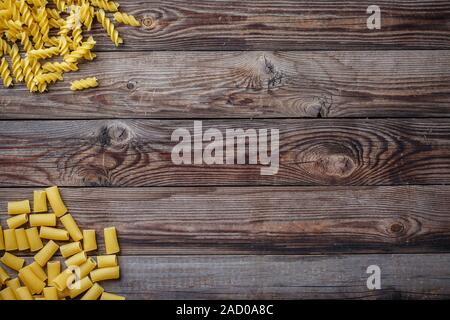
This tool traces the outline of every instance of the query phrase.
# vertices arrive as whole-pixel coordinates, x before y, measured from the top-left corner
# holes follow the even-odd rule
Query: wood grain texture
[[[211,120],[203,122],[203,131],[213,127],[225,134],[226,129],[280,129],[280,167],[276,176],[261,175],[261,165],[174,165],[171,158],[172,149],[179,141],[171,142],[171,135],[175,129],[184,128],[193,134],[193,121],[115,120],[69,121],[5,121],[0,123],[0,186],[29,186],[44,185],[75,186],[129,186],[250,185],[390,185],[413,184],[447,184],[450,178],[450,119],[433,119],[379,120],[268,120],[263,121],[231,120],[221,121]]]
[[[323,254],[346,253],[407,253],[448,252],[450,248],[450,217],[447,212],[450,205],[450,186],[401,186],[397,187],[279,187],[212,188],[208,187],[172,188],[61,188],[64,200],[70,211],[82,229],[97,229],[99,252],[104,252],[103,239],[103,228],[115,225],[118,229],[122,255],[189,254]],[[0,219],[5,227],[7,201],[32,199],[32,189],[6,189],[0,191]]]
[[[182,256],[160,257],[124,257],[120,259],[122,269],[120,282],[106,282],[102,284],[107,291],[123,294],[129,299],[448,299],[450,295],[450,274],[448,268],[450,264],[450,254],[440,255],[355,255],[333,256]],[[367,277],[366,270],[369,265],[377,265],[381,268],[382,290],[368,290],[366,285]]]
[[[238,1],[209,0],[203,1],[169,0],[151,1],[121,0],[121,8],[134,14],[144,23],[141,28],[119,28],[126,43],[118,50],[272,50],[351,49],[450,49],[450,3],[445,0],[420,1],[416,0],[381,0],[376,3],[382,10],[382,21],[381,30],[368,30],[366,9],[375,3],[368,1],[321,1],[293,0],[273,1],[269,0],[255,1],[248,0]],[[94,33],[100,40],[97,46],[99,50],[111,50],[115,49],[103,31],[96,28]]]
[[[30,94],[24,86],[17,86],[13,89],[0,88],[0,119],[109,118],[218,118],[253,117],[257,118],[300,117],[448,117],[450,113],[450,51],[421,51],[354,52],[166,52],[116,53],[100,52],[96,61],[81,64],[81,72],[65,74],[65,81],[52,86],[48,94]],[[70,81],[95,75],[100,81],[99,88],[74,93],[69,90]]]

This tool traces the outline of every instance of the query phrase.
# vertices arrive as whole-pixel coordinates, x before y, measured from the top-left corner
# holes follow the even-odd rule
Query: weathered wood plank
[[[296,0],[271,1],[267,0],[257,1],[246,0],[240,1],[209,0],[205,1],[167,0],[151,1],[121,0],[122,9],[131,12],[144,22],[142,28],[129,28],[119,27],[126,42],[119,50],[280,50],[339,49],[431,49],[450,49],[450,3],[445,0],[420,1],[416,0],[381,0],[376,3],[381,8],[382,14],[381,30],[368,30],[366,9],[375,3],[367,0],[359,1],[334,1],[322,0],[318,1]],[[93,33],[99,38],[98,49],[109,50],[115,49],[103,31],[96,28]]]
[[[61,192],[68,207],[82,229],[97,229],[99,250],[104,253],[102,229],[109,226],[117,226],[123,255],[186,254],[319,254],[342,253],[417,253],[450,251],[450,217],[447,212],[450,205],[450,186],[402,186],[397,187],[285,187],[269,188],[265,187],[225,188],[196,187],[186,188],[63,188]],[[7,201],[32,199],[32,189],[6,189],[0,191],[0,219],[5,227]]]
[[[274,175],[261,175],[261,169],[269,166],[236,164],[210,165],[175,165],[171,158],[172,149],[179,141],[171,142],[171,136],[174,130],[184,128],[193,134],[193,121],[115,120],[69,121],[0,121],[0,186],[28,186],[56,184],[62,186],[151,186],[224,185],[390,185],[413,184],[448,184],[450,177],[450,119],[346,120],[268,120],[263,121],[233,120],[220,121],[212,120],[203,122],[203,132],[209,128],[216,128],[225,135],[226,129],[280,129],[279,172]]]
[[[129,299],[335,299],[448,299],[450,295],[450,254],[442,255],[355,255],[333,256],[184,256],[162,257],[124,257],[120,259],[122,268],[122,279],[118,282],[103,283],[105,290],[125,295]],[[366,270],[369,265],[378,265],[381,269],[381,290],[368,290],[366,285],[367,277]]]
[[[52,86],[49,93],[40,95],[27,93],[27,89],[20,85],[13,89],[0,89],[0,119],[29,118],[169,118],[294,117],[447,117],[450,113],[450,51],[365,51],[360,52],[183,52],[99,53],[97,61],[81,64],[81,72],[65,74],[65,81]],[[98,76],[101,86],[96,89],[73,93],[69,89],[69,81],[94,75]]]

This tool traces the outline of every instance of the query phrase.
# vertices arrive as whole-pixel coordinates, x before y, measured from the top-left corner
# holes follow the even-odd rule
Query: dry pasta
[[[70,298],[72,299],[78,296],[83,293],[89,289],[93,286],[93,282],[91,281],[89,277],[84,277],[76,282],[72,285],[69,291],[70,293]]]
[[[60,273],[56,278],[55,277],[51,283],[50,281],[50,285],[54,286],[59,290],[57,291],[62,291],[71,283],[75,280],[75,276],[71,269],[66,269]]]
[[[47,275],[44,270],[37,262],[33,262],[27,267],[30,268],[37,277],[43,281],[45,281],[48,279]]]
[[[103,268],[94,270],[90,272],[90,277],[93,282],[97,282],[107,280],[115,279],[119,279],[120,277],[120,268],[121,267],[117,266],[115,267]]]
[[[56,215],[54,214],[31,214],[29,217],[30,224],[32,227],[36,227],[45,226],[52,227],[56,226]]]
[[[9,279],[10,279],[10,277],[8,273],[0,266],[0,285],[4,283]]]
[[[104,235],[106,251],[107,254],[114,254],[119,252],[120,250],[119,244],[118,242],[116,228],[114,227],[109,227],[104,229]]]
[[[66,230],[50,227],[46,227],[44,226],[40,228],[39,236],[42,239],[65,241],[69,240],[69,234]]]
[[[15,291],[17,289],[21,286],[20,281],[18,278],[16,278],[6,281],[6,286],[9,287]]]
[[[100,298],[100,300],[125,300],[125,297],[118,295],[110,293],[104,292],[103,292]]]
[[[59,300],[58,297],[58,293],[56,288],[54,287],[47,287],[43,289],[43,294],[46,300]]]
[[[57,217],[60,217],[64,215],[68,211],[61,197],[59,190],[57,186],[53,186],[46,189],[45,189],[47,196],[49,202],[53,211]]]
[[[94,284],[86,293],[81,299],[82,300],[96,300],[101,296],[104,291],[104,290],[98,283],[94,283]]]
[[[82,251],[65,260],[65,263],[67,267],[74,266],[79,266],[86,262],[87,260],[87,256],[85,252],[83,251]]]
[[[8,214],[13,215],[27,214],[31,212],[29,200],[22,200],[24,201],[20,201],[8,202]]]
[[[34,213],[38,213],[47,212],[48,210],[47,203],[47,199],[46,192],[41,190],[37,190],[39,191],[34,191],[33,196],[34,194],[33,203],[33,211]]]
[[[16,295],[19,301],[20,300],[33,300],[33,297],[30,291],[27,287],[20,287],[15,290]]]
[[[104,255],[100,256],[97,256],[97,260],[98,268],[101,268],[114,267],[118,265],[117,258],[117,256],[115,255]]]
[[[0,296],[1,300],[17,300],[14,290],[9,287],[7,287],[0,291]]]
[[[138,27],[141,25],[139,21],[137,21],[135,17],[132,15],[125,13],[118,12],[114,13],[114,18],[117,22],[133,26]]]
[[[56,277],[60,274],[61,270],[61,266],[60,261],[51,261],[47,263],[47,271],[48,283],[51,284]]]
[[[73,218],[70,214],[67,214],[60,218],[61,222],[65,228],[68,232],[73,241],[78,241],[82,239],[83,239],[83,235],[74,219]]]
[[[6,251],[10,251],[17,250],[18,248],[18,247],[15,230],[13,229],[5,229],[4,232],[5,249]]]
[[[81,243],[79,242],[73,242],[68,244],[60,246],[60,250],[61,254],[64,258],[67,258],[76,254],[82,251]]]
[[[85,252],[93,251],[97,250],[96,231],[94,230],[83,230],[83,247]]]
[[[5,250],[5,244],[4,239],[3,230],[0,224],[0,250]]]
[[[27,222],[28,220],[28,215],[26,214],[20,214],[22,215],[17,215],[8,219],[7,220],[8,227],[11,229],[15,229],[21,226]]]
[[[41,266],[44,266],[49,261],[59,248],[59,246],[52,240],[51,240],[34,256],[34,260]]]
[[[90,88],[94,88],[98,86],[98,83],[97,78],[93,77],[91,78],[87,78],[71,82],[71,90],[75,91],[88,89]]]
[[[18,273],[19,278],[30,290],[32,294],[40,294],[45,286],[45,283],[35,275],[33,271],[28,267],[23,267],[25,268],[20,269],[19,274]]]
[[[39,250],[42,249],[43,245],[41,238],[39,236],[38,229],[35,227],[31,227],[33,228],[26,229],[26,233],[29,245],[30,245],[30,251],[34,252]]]
[[[86,262],[79,266],[80,276],[80,278],[83,278],[90,274],[90,272],[96,268],[97,264],[94,259],[93,259],[90,257],[88,257]]]
[[[20,251],[24,251],[30,249],[30,247],[25,229],[23,228],[18,228],[20,229],[15,229],[16,240],[18,245],[18,250]]]
[[[14,270],[19,271],[23,266],[25,262],[25,260],[14,255],[9,253],[10,252],[5,252],[1,259],[0,260],[3,264]]]

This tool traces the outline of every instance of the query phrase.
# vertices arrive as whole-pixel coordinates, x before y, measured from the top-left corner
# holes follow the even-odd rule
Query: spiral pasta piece
[[[37,18],[41,33],[44,40],[44,41],[48,38],[49,32],[50,26],[49,28],[49,23],[45,7],[42,7],[38,9],[38,13]]]
[[[91,77],[93,78],[87,78],[75,81],[71,83],[71,90],[75,91],[80,90],[88,89],[89,88],[93,88],[98,86],[98,82],[96,77]]]
[[[10,55],[12,62],[12,66],[13,74],[16,79],[16,81],[20,82],[23,81],[22,61],[21,57],[20,56],[18,47],[15,43],[11,48]]]
[[[60,52],[62,56],[69,54],[70,50],[69,49],[69,42],[66,36],[65,35],[61,35],[63,36],[60,36],[58,45],[59,47]]]
[[[119,23],[126,24],[132,26],[138,27],[141,25],[139,21],[137,21],[135,17],[132,15],[125,13],[120,12],[116,12],[115,14],[114,12],[114,19]]]
[[[63,63],[56,62],[52,63],[48,62],[49,63],[45,63],[42,67],[42,69],[48,72],[57,72],[61,73],[65,72],[76,71],[78,70],[78,67],[76,63],[62,62]]]
[[[30,40],[29,39],[28,34],[26,32],[22,32],[20,37],[21,43],[26,52],[33,50],[34,50],[34,48]]]
[[[104,0],[90,0],[91,4],[94,6],[109,12],[114,12],[118,11],[119,5],[117,2]]]
[[[29,92],[33,92],[37,91],[37,86],[34,80],[34,76],[33,71],[28,58],[25,58],[23,61],[23,69],[25,81],[27,88],[31,91]]]
[[[52,48],[42,49],[38,49],[32,50],[28,52],[28,57],[31,59],[46,59],[59,54],[59,48],[57,47],[50,47]]]
[[[87,41],[82,43],[77,49],[68,54],[68,55],[64,56],[64,61],[67,62],[74,63],[81,59],[82,58],[92,50],[92,49],[95,45],[96,42],[94,41],[92,37],[89,37]]]
[[[5,58],[1,58],[0,69],[0,73],[3,83],[4,87],[8,87],[12,86],[13,79],[12,79],[9,68],[8,64]]]
[[[56,72],[52,72],[50,73],[43,73],[35,77],[35,82],[39,85],[44,83],[48,84],[52,84],[59,80],[63,80],[63,78],[62,73]]]
[[[106,17],[105,12],[105,11],[101,9],[99,10],[98,10],[96,14],[97,20],[101,23],[103,28],[106,30],[112,41],[116,46],[120,46],[118,45],[124,42],[123,41],[119,34],[114,25],[108,17]]]

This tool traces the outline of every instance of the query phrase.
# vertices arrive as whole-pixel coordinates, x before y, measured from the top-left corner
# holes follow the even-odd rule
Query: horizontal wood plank
[[[321,1],[294,0],[272,1],[268,0],[256,1],[249,0],[235,1],[209,0],[205,1],[181,0],[120,0],[121,8],[136,15],[144,24],[139,28],[118,27],[126,42],[118,50],[270,50],[351,49],[450,49],[450,3],[445,0],[420,1],[416,0],[382,0],[375,2],[381,9],[381,30],[368,30],[366,9],[375,3],[369,0],[357,1]],[[99,40],[97,47],[101,50],[116,50],[105,33],[97,27],[93,33]]]
[[[450,177],[450,119],[435,119],[379,120],[231,120],[221,121],[211,120],[203,122],[203,131],[213,127],[226,136],[226,129],[280,129],[279,152],[279,169],[276,175],[262,175],[261,169],[269,167],[258,164],[229,164],[218,165],[194,164],[174,164],[171,157],[173,148],[179,141],[171,142],[171,136],[174,130],[184,128],[194,135],[193,126],[195,121],[118,120],[66,121],[4,121],[0,123],[0,186],[35,186],[56,184],[62,186],[135,186],[278,185],[391,185],[414,184],[448,184]],[[228,143],[228,149],[233,148],[234,143]]]
[[[402,186],[397,187],[294,187],[212,188],[208,187],[176,188],[67,188],[60,189],[65,202],[81,229],[97,229],[99,251],[104,252],[102,228],[117,226],[121,248],[121,255],[190,254],[319,254],[344,253],[417,253],[450,251],[450,217],[447,212],[450,205],[450,186]],[[32,199],[32,188],[4,189],[0,193],[0,220],[6,228],[6,207],[8,201]]]
[[[65,81],[52,86],[47,94],[30,94],[22,84],[12,89],[0,88],[0,119],[109,118],[224,118],[251,117],[255,118],[304,117],[448,117],[450,113],[450,51],[431,51],[342,52],[159,52],[117,53],[100,52],[96,61],[81,64],[80,72],[64,74]],[[99,88],[73,93],[69,88],[71,80],[97,75],[100,82]]]

